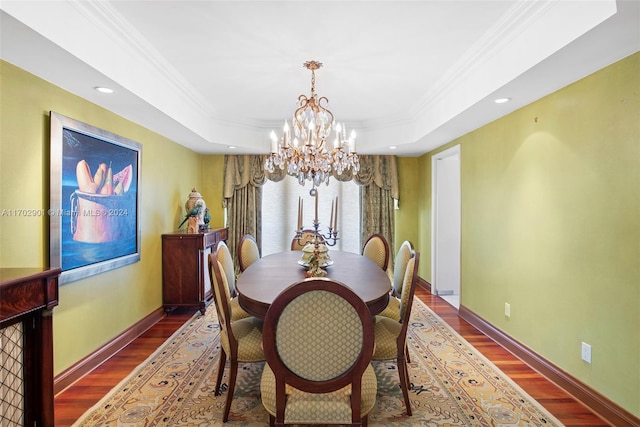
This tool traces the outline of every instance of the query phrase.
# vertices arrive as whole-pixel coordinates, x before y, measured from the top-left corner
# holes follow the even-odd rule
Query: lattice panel
[[[0,426],[5,427],[24,426],[24,386],[23,363],[24,358],[23,337],[23,324],[20,322],[0,330]]]

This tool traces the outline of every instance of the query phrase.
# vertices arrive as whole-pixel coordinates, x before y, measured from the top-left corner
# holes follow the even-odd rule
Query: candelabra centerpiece
[[[282,136],[279,141],[275,133],[271,130],[271,151],[265,162],[264,169],[273,174],[277,166],[282,170],[286,169],[288,175],[297,177],[299,184],[304,185],[307,180],[312,182],[314,188],[324,182],[328,185],[333,169],[340,175],[346,170],[352,170],[354,175],[358,173],[360,167],[359,160],[355,147],[355,130],[347,137],[346,127],[335,122],[333,113],[325,106],[328,102],[327,97],[319,97],[315,92],[315,71],[324,65],[316,61],[307,61],[302,65],[311,71],[312,75],[311,84],[311,96],[300,95],[291,123],[293,130],[293,137],[289,123],[285,119]],[[331,148],[326,142],[333,130],[336,134]]]
[[[313,233],[311,240],[307,240],[309,235],[305,235],[303,224],[303,200],[299,197],[298,210],[298,220],[296,232],[294,239],[301,245],[305,243],[302,250],[303,254],[298,263],[307,268],[307,277],[312,277],[325,276],[326,272],[323,268],[334,264],[329,255],[328,246],[335,246],[339,240],[338,235],[337,223],[338,211],[338,197],[332,200],[331,213],[328,232],[324,233],[320,233],[320,223],[318,219],[318,193],[315,187],[309,193],[315,198],[315,218],[313,224]]]

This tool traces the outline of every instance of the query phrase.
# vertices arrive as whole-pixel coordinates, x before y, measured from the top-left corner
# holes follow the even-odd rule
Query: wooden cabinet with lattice
[[[19,268],[0,268],[0,379],[0,426],[54,426],[53,332],[52,317],[54,308],[58,303],[58,279],[61,269]]]

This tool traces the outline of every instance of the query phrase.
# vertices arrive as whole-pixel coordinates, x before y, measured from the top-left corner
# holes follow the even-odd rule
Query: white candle
[[[338,221],[338,197],[336,197],[335,215],[334,224],[335,230],[337,233],[338,229],[338,225],[337,227]]]
[[[352,130],[350,135],[349,142],[350,148],[350,152],[356,152],[355,144],[356,134],[354,130]]]
[[[315,126],[314,122],[311,122],[309,125],[309,131],[308,138],[306,144],[307,145],[312,145],[313,141],[315,137]]]
[[[277,138],[275,132],[272,130],[270,134],[271,142],[271,151],[272,153],[276,153],[277,151]]]
[[[334,215],[334,201],[332,200],[331,212],[330,219],[330,223],[329,228],[332,229],[333,229]]]
[[[299,197],[298,206],[298,210],[297,215],[298,213],[297,222],[297,229],[298,231],[301,227],[301,197]]]
[[[288,147],[290,139],[289,134],[289,126],[287,121],[286,119],[283,128],[283,138],[284,144],[283,142],[284,147]]]
[[[315,199],[315,223],[319,222],[318,221],[318,193],[316,190]]]

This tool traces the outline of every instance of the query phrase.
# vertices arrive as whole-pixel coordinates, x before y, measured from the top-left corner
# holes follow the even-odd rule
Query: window
[[[287,176],[283,181],[277,182],[267,181],[263,187],[262,216],[262,256],[268,255],[272,253],[290,250],[291,242],[294,236],[297,225],[297,213],[299,196],[303,201],[303,229],[313,229],[313,222],[315,215],[315,198],[309,195],[311,187],[308,182],[304,187],[300,185],[295,177]],[[360,188],[354,181],[342,182],[331,179],[329,186],[321,185],[318,189],[318,207],[319,233],[327,234],[329,225],[332,201],[338,196],[338,235],[339,239],[337,245],[329,248],[330,249],[361,253],[360,230]]]

